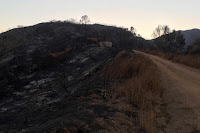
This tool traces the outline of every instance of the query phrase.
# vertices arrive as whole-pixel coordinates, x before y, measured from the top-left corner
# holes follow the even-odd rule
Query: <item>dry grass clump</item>
[[[200,69],[200,56],[196,55],[191,55],[187,54],[189,55],[174,55],[174,57],[170,60],[172,60],[179,63],[192,67]]]
[[[148,53],[154,55],[156,55],[160,57],[165,57],[167,55],[157,50],[140,50],[143,52]]]
[[[113,61],[108,64],[102,72],[102,73],[101,77],[112,82],[112,86],[105,91],[109,92],[111,97],[117,99],[121,98],[125,98],[129,103],[137,107],[141,110],[139,115],[140,117],[140,123],[143,128],[146,132],[155,132],[155,122],[156,112],[159,107],[161,93],[161,89],[159,79],[159,77],[156,65],[149,59],[146,57],[142,55],[135,54],[132,52],[130,53],[123,51],[116,56]]]
[[[200,69],[200,56],[198,55],[184,54],[186,55],[181,54],[171,53],[166,54],[158,51],[153,50],[151,51],[147,50],[149,51],[143,51],[150,54],[156,55],[160,57],[164,57],[163,58],[177,62],[191,67]]]

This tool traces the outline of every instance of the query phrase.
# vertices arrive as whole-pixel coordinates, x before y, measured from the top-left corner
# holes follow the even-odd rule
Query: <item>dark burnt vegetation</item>
[[[120,50],[125,49],[131,49],[140,46],[140,43],[144,45],[145,40],[135,35],[130,31],[124,28],[94,24],[80,24],[69,21],[54,21],[43,23],[28,27],[20,27],[11,30],[4,33],[0,34],[0,82],[1,122],[1,130],[13,132],[38,132],[58,130],[70,130],[76,126],[74,130],[88,132],[86,131],[94,132],[98,129],[107,128],[116,133],[117,129],[112,126],[118,127],[122,121],[125,123],[122,128],[124,132],[131,130],[140,130],[140,127],[134,127],[138,123],[136,119],[131,119],[127,120],[128,116],[118,108],[122,101],[117,102],[113,101],[118,106],[109,103],[105,97],[102,89],[106,83],[98,77],[99,73],[109,61],[113,59]],[[96,38],[102,41],[108,41],[112,42],[112,47],[101,46],[97,43],[86,38]],[[110,123],[111,117],[117,123]],[[130,105],[126,103],[122,103],[126,106]],[[107,126],[102,126],[103,122]],[[129,111],[134,112],[135,110]]]

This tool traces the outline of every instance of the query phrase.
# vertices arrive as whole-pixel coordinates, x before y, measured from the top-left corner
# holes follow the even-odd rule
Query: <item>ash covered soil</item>
[[[0,131],[3,132],[134,132],[142,131],[138,124],[137,108],[132,107],[130,104],[123,102],[123,100],[118,101],[114,100],[107,100],[105,92],[106,81],[100,78],[99,77],[101,71],[108,62],[113,59],[120,49],[116,47],[117,43],[115,34],[111,37],[114,47],[99,47],[99,45],[87,40],[82,34],[77,25],[58,23],[48,23],[46,24],[41,24],[31,27],[13,30],[0,35],[0,110]],[[66,49],[69,49],[65,53],[57,57],[52,56],[52,53],[60,53]],[[123,110],[123,106],[131,106],[132,110],[128,113],[127,110]],[[135,114],[135,118],[129,117],[130,113]],[[97,25],[96,31],[100,30]]]

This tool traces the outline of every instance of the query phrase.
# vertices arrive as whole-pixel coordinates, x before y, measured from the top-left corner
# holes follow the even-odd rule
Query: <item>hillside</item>
[[[150,49],[158,49],[163,52],[170,52],[172,53],[176,51],[181,51],[185,53],[189,53],[191,49],[194,42],[199,38],[200,38],[200,30],[198,29],[194,29],[182,31],[177,31],[169,32],[169,34],[164,34],[163,27],[157,27],[162,29],[159,29],[163,32],[160,36],[154,39],[150,40],[148,40],[148,45]],[[158,34],[155,29],[154,33],[157,34]],[[149,49],[148,48],[147,45],[145,48]]]
[[[181,31],[185,38],[186,46],[192,45],[194,41],[198,38],[200,38],[200,29],[193,29],[189,30]]]
[[[127,115],[118,118],[113,116],[119,113],[115,106],[107,105],[106,100],[104,97],[105,80],[99,79],[100,72],[107,63],[114,58],[119,51],[123,48],[130,48],[138,45],[135,41],[143,43],[144,39],[133,36],[129,31],[124,29],[115,27],[99,25],[88,25],[88,36],[94,38],[110,41],[113,43],[113,47],[100,47],[95,41],[87,40],[84,34],[84,25],[70,23],[68,22],[50,22],[48,23],[43,23],[28,27],[13,29],[7,32],[0,34],[0,107],[1,114],[0,127],[0,131],[18,132],[40,132],[53,130],[54,127],[65,126],[70,128],[69,130],[75,130],[78,132],[83,130],[93,132],[100,127],[92,123],[93,122],[106,118],[109,122],[111,118],[116,119],[116,127],[120,126],[119,122],[123,119],[127,122],[135,122],[127,119]],[[126,123],[124,130],[130,130],[130,126]],[[140,126],[136,128],[132,126],[133,130],[139,130]],[[101,103],[96,103],[98,99]],[[92,109],[94,113],[91,112]]]

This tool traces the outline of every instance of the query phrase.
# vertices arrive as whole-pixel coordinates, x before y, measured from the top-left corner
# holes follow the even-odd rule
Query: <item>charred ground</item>
[[[123,48],[127,48],[128,43],[136,47],[139,41],[143,45],[144,39],[132,36],[130,32],[124,29],[109,26],[95,25],[88,25],[89,32],[88,36],[91,37],[99,38],[113,42],[113,48],[101,47],[97,44],[87,40],[84,34],[84,30],[83,25],[75,24],[67,22],[51,22],[49,23],[44,23],[29,27],[14,29],[0,35],[0,93],[1,97],[0,102],[1,114],[0,127],[1,131],[10,132],[41,132],[45,131],[78,132],[93,132],[101,129],[106,128],[114,132],[119,130],[120,121],[131,122],[128,124],[122,124],[125,126],[120,128],[122,133],[124,131],[142,130],[138,125],[137,116],[133,120],[129,118],[129,115],[125,115],[119,111],[118,105],[123,101],[115,101],[114,106],[105,98],[104,89],[107,84],[106,81],[99,78],[100,72],[105,65],[116,56],[117,53]],[[53,53],[65,53],[60,56],[54,58],[50,55]],[[131,106],[124,102],[123,106]],[[137,107],[134,111],[137,111]]]

